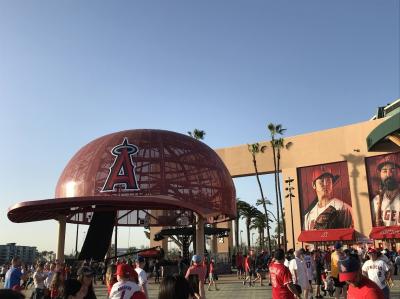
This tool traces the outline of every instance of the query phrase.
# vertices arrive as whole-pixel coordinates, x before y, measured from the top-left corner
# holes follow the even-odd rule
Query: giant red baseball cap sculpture
[[[20,202],[9,208],[8,217],[12,222],[26,222],[53,219],[57,219],[61,216],[66,216],[67,222],[89,224],[93,211],[118,211],[118,226],[124,226],[146,225],[146,226],[177,225],[182,215],[189,216],[194,211],[210,222],[225,221],[236,217],[235,191],[232,179],[227,169],[217,154],[204,143],[186,135],[164,130],[138,129],[118,132],[100,137],[81,148],[67,164],[58,181],[54,199]]]

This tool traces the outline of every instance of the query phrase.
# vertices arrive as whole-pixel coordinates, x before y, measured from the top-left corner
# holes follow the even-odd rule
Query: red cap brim
[[[355,272],[339,273],[339,281],[341,282],[350,281],[354,281],[357,275],[357,271]]]

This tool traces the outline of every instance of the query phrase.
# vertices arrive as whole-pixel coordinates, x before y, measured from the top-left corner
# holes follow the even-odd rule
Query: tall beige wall
[[[293,209],[295,237],[296,241],[301,231],[301,224],[298,188],[297,168],[308,166],[341,161],[347,161],[349,175],[355,230],[368,237],[372,225],[371,220],[365,164],[365,157],[377,155],[397,150],[395,146],[386,148],[383,152],[368,152],[367,148],[366,139],[370,132],[385,119],[379,119],[331,129],[285,138],[286,142],[291,142],[292,146],[287,150],[282,151],[281,164],[283,182],[289,177],[294,178],[293,186],[294,190]],[[233,177],[254,175],[254,170],[251,158],[246,145],[231,147],[215,150],[224,162]],[[274,169],[271,149],[268,142],[261,142],[267,146],[267,151],[257,156],[257,163],[260,173],[271,173]],[[284,208],[285,206],[287,234],[289,242],[289,248],[293,247],[291,234],[290,205],[289,199],[285,199]],[[285,196],[285,184],[282,188]],[[298,242],[295,246],[301,246]]]
[[[376,126],[386,119],[379,119],[341,127],[285,138],[286,143],[291,142],[292,146],[288,149],[283,149],[281,155],[282,183],[289,177],[294,179],[292,186],[294,187],[293,211],[295,238],[296,242],[295,247],[301,246],[297,239],[301,231],[301,219],[298,188],[297,168],[302,167],[335,162],[346,161],[348,166],[353,212],[353,218],[356,231],[367,237],[370,232],[372,225],[371,221],[368,190],[365,165],[365,158],[393,151],[398,151],[398,147],[388,147],[379,152],[368,152],[366,138]],[[215,150],[227,167],[232,177],[255,175],[251,156],[248,151],[247,145],[232,146]],[[274,169],[271,147],[268,141],[259,142],[268,147],[265,153],[257,155],[257,164],[260,173],[272,173]],[[282,187],[286,217],[286,225],[289,248],[293,247],[292,238],[290,207],[289,199],[285,197],[285,182]],[[228,252],[228,247],[232,248],[232,235],[228,241],[217,245],[219,252]]]
[[[233,248],[233,230],[232,221],[228,221],[228,222],[219,223],[215,226],[218,228],[229,228],[230,230],[230,232],[229,237],[225,237],[221,239],[217,238],[216,237],[217,245],[217,252],[220,253],[231,253]]]

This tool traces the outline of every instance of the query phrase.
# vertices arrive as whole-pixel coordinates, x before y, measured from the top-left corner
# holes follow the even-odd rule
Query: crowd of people
[[[393,251],[385,250],[380,251],[374,248],[355,250],[351,248],[345,249],[339,241],[335,243],[333,250],[321,250],[309,251],[301,249],[296,251],[290,250],[286,254],[281,250],[276,250],[269,264],[269,277],[273,292],[273,298],[323,298],[328,295],[337,299],[342,298],[353,299],[357,298],[376,299],[390,299],[390,288],[393,284],[392,278],[400,268],[400,254]]]
[[[0,298],[10,298],[20,299],[24,297],[12,297],[13,291],[15,296],[22,296],[19,291],[33,287],[31,299],[95,299],[94,285],[97,279],[107,286],[108,299],[149,299],[148,285],[150,276],[154,276],[154,282],[160,284],[158,299],[206,299],[206,289],[218,291],[215,259],[204,258],[194,254],[189,265],[179,256],[174,273],[166,273],[162,262],[156,258],[151,262],[140,256],[133,260],[122,260],[108,264],[84,262],[78,268],[55,261],[45,263],[39,262],[34,265],[23,265],[18,257],[13,258],[9,267],[3,265],[0,270],[0,280],[4,280],[4,290],[0,290]],[[251,250],[246,255],[239,252],[235,257],[237,272],[237,278],[242,280],[243,285],[254,287],[258,281],[261,287],[265,279],[272,288],[273,299],[316,298],[329,297],[353,299],[353,298],[386,299],[390,298],[390,289],[393,277],[400,268],[400,253],[388,250],[379,250],[372,248],[355,250],[351,248],[345,249],[338,241],[331,250],[290,250],[286,253],[279,248],[270,254],[264,250],[259,253]],[[6,297],[2,292],[8,292]]]
[[[10,298],[21,299],[25,297],[21,291],[31,289],[31,299],[95,299],[94,284],[99,280],[107,286],[108,299],[148,299],[148,279],[154,275],[154,282],[160,284],[159,298],[205,298],[204,285],[208,278],[208,291],[213,286],[215,290],[219,290],[216,283],[215,266],[215,259],[203,259],[196,254],[192,259],[191,266],[180,255],[176,262],[176,272],[172,275],[165,275],[163,263],[157,258],[150,261],[140,256],[133,260],[119,259],[115,262],[111,262],[107,267],[105,263],[94,263],[85,261],[79,265],[70,266],[58,261],[48,262],[38,262],[34,265],[24,265],[19,257],[13,258],[10,264],[1,266],[0,273],[4,274],[0,278],[4,285],[4,289],[0,290],[0,298]]]

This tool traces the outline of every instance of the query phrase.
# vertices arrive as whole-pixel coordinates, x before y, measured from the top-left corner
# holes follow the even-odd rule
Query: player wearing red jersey
[[[292,277],[290,272],[288,268],[284,264],[285,255],[283,249],[277,249],[274,255],[275,261],[271,263],[269,270],[270,270],[272,289],[272,299],[294,299],[294,295],[299,296],[299,298],[301,294],[295,286],[292,281]]]

